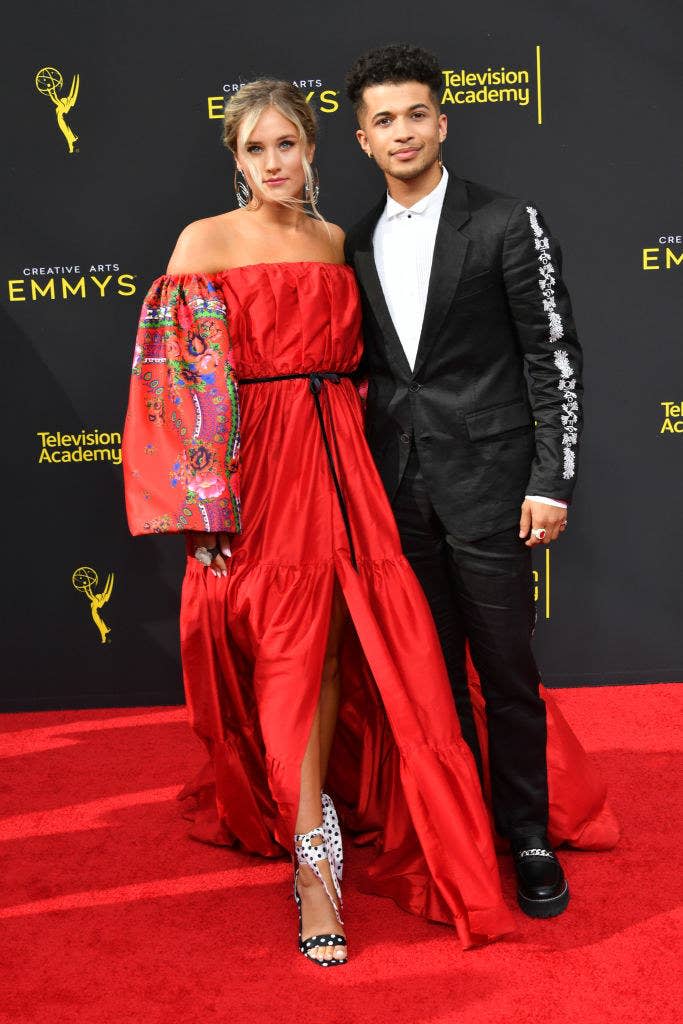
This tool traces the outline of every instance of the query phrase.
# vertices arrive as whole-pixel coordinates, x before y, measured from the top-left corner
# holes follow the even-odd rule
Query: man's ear
[[[446,140],[447,134],[447,115],[442,113],[443,114],[439,114],[438,120],[439,136],[439,141],[442,142]]]
[[[369,142],[367,138],[366,134],[363,129],[358,129],[355,134],[358,141],[364,153],[369,157],[373,156],[372,155]]]

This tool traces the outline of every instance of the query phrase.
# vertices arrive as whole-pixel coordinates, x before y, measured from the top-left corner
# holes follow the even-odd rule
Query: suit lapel
[[[424,363],[428,353],[436,338],[454,297],[461,276],[469,241],[458,229],[469,219],[466,185],[462,180],[450,175],[435,243],[424,318],[413,373],[417,373]]]
[[[386,345],[387,356],[394,365],[400,376],[410,376],[412,372],[389,311],[381,285],[374,257],[373,240],[374,230],[386,204],[385,196],[361,223],[358,244],[354,253],[354,263],[355,269],[383,335]]]

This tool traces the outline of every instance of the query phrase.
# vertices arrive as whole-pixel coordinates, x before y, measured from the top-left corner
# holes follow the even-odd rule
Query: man
[[[534,616],[530,549],[555,540],[567,525],[567,506],[574,485],[579,432],[581,355],[567,292],[560,276],[561,254],[534,206],[449,174],[440,161],[448,123],[440,109],[441,71],[436,57],[414,46],[396,45],[372,51],[358,60],[347,76],[347,91],[359,118],[358,142],[386,178],[387,195],[347,236],[347,259],[355,268],[364,302],[365,372],[369,379],[367,421],[368,440],[394,509],[405,552],[423,586],[439,632],[463,733],[481,770],[481,758],[467,686],[465,644],[468,640],[486,703],[493,810],[497,830],[510,840],[517,874],[519,906],[532,917],[552,917],[564,911],[570,898],[567,881],[546,836],[548,813],[545,706],[539,694],[539,676],[530,645]]]

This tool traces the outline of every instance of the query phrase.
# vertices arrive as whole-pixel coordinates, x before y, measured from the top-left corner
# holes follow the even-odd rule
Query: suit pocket
[[[527,404],[522,401],[518,401],[470,413],[464,417],[470,440],[475,441],[494,437],[521,428],[532,429],[532,418]]]
[[[459,284],[454,297],[455,302],[481,293],[489,289],[495,282],[495,276],[491,271],[487,270],[460,280]]]

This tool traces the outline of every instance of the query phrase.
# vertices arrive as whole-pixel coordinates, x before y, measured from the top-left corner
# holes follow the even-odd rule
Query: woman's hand
[[[230,535],[226,533],[218,533],[217,546],[219,550],[214,559],[210,567],[215,576],[227,576],[227,569],[226,560],[232,557],[230,539]]]
[[[203,564],[216,576],[227,576],[227,570],[226,559],[232,556],[230,541],[230,535],[226,533],[214,534],[192,533],[192,543],[195,556]]]

